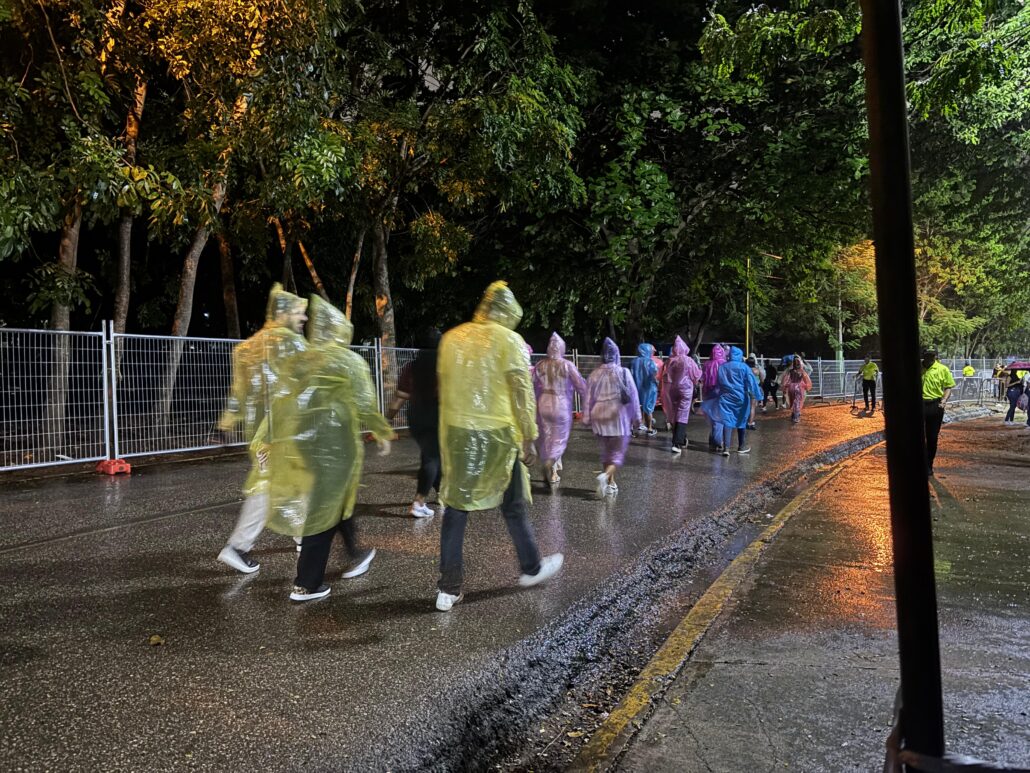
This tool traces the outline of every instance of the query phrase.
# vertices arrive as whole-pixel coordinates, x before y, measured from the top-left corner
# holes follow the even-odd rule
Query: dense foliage
[[[273,279],[352,309],[359,337],[408,342],[427,324],[448,325],[465,318],[490,279],[507,277],[526,308],[530,340],[541,342],[552,327],[583,348],[612,333],[629,345],[641,337],[742,340],[748,307],[758,349],[853,350],[875,344],[875,307],[866,178],[864,99],[858,3],[841,0],[794,0],[781,3],[467,0],[384,2],[380,0],[0,0],[0,290],[6,295],[0,325],[92,328],[112,317],[120,330],[245,335],[262,321],[264,292]],[[909,67],[919,301],[924,337],[948,350],[993,353],[1026,348],[1030,296],[1027,212],[1030,144],[1030,9],[1016,0],[919,0],[904,4]]]

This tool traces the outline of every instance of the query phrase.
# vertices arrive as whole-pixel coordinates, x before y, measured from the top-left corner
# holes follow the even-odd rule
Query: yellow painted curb
[[[840,462],[819,482],[803,491],[778,512],[767,528],[734,559],[698,600],[640,673],[635,683],[582,749],[569,771],[601,771],[612,762],[629,740],[631,722],[639,726],[639,721],[670,680],[678,673],[735,591],[749,574],[768,545],[787,522],[804,504],[837,476],[846,464],[864,455],[880,443]]]

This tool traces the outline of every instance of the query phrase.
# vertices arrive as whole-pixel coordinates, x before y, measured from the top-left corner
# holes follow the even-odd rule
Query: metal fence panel
[[[116,334],[111,337],[114,371],[114,400],[115,412],[114,455],[120,458],[212,448],[209,437],[222,412],[232,381],[232,351],[239,340]],[[242,433],[238,429],[229,445],[243,444]]]
[[[93,333],[0,329],[0,469],[13,469],[95,461],[107,458],[107,437],[104,346],[103,333]]]

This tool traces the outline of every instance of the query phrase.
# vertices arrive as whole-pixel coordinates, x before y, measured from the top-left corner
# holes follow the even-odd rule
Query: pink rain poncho
[[[628,369],[622,366],[618,346],[609,338],[605,338],[602,349],[602,365],[592,371],[587,381],[587,394],[584,409],[584,423],[589,425],[601,444],[601,458],[604,465],[614,464],[620,467],[623,462],[631,431],[638,420],[640,413],[639,398],[633,378]]]
[[[561,458],[566,449],[573,421],[573,398],[576,391],[585,399],[586,383],[572,362],[564,358],[566,343],[557,333],[553,333],[548,344],[546,359],[539,361],[533,370],[533,381],[537,404],[538,454],[544,462],[553,462]]]
[[[718,375],[721,365],[727,361],[726,349],[717,343],[713,348],[710,359],[705,363],[702,369],[702,401],[701,406],[702,410],[714,425],[720,425],[722,421],[718,405],[719,390],[718,381]],[[713,432],[718,430],[718,434],[721,439],[721,427],[713,425]]]
[[[694,360],[689,357],[689,348],[680,336],[676,336],[669,358],[664,367],[662,390],[662,405],[667,419],[670,423],[687,424],[689,420],[695,384],[702,378],[702,370]]]

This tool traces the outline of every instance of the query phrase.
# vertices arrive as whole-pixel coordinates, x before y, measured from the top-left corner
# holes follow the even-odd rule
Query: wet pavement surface
[[[474,515],[466,537],[466,599],[447,616],[433,611],[440,517],[420,522],[407,516],[417,463],[415,444],[403,439],[389,458],[368,457],[358,509],[362,538],[380,552],[367,576],[339,580],[341,548],[329,565],[333,592],[326,600],[299,605],[288,602],[296,555],[291,540],[266,531],[255,550],[262,571],[244,578],[214,560],[236,518],[246,463],[237,458],[143,466],[130,477],[75,476],[24,481],[0,486],[0,570],[6,591],[0,604],[0,768],[7,770],[311,770],[470,768],[517,746],[535,711],[545,711],[598,649],[617,659],[619,650],[594,630],[613,625],[625,640],[636,635],[615,614],[662,615],[641,602],[653,579],[639,580],[640,559],[678,541],[699,554],[724,540],[739,526],[712,515],[750,485],[773,477],[789,478],[799,460],[882,428],[881,418],[856,417],[838,405],[812,408],[795,428],[784,411],[761,419],[750,456],[721,457],[691,449],[677,459],[663,449],[669,435],[632,442],[617,501],[600,502],[592,494],[599,462],[593,436],[577,427],[566,458],[561,489],[546,493],[537,472],[531,516],[542,552],[565,551],[564,572],[550,585],[523,592],[515,587],[518,570],[502,518],[495,512]],[[696,416],[687,434],[699,449],[706,444],[707,426]],[[492,722],[509,734],[494,742]]]
[[[620,771],[734,771],[745,770],[868,771],[882,769],[898,675],[885,453],[882,444],[853,461],[791,519],[701,643],[621,760]],[[1030,766],[1030,599],[1030,431],[1000,427],[999,417],[951,425],[943,434],[932,491],[947,751],[1022,768]]]

